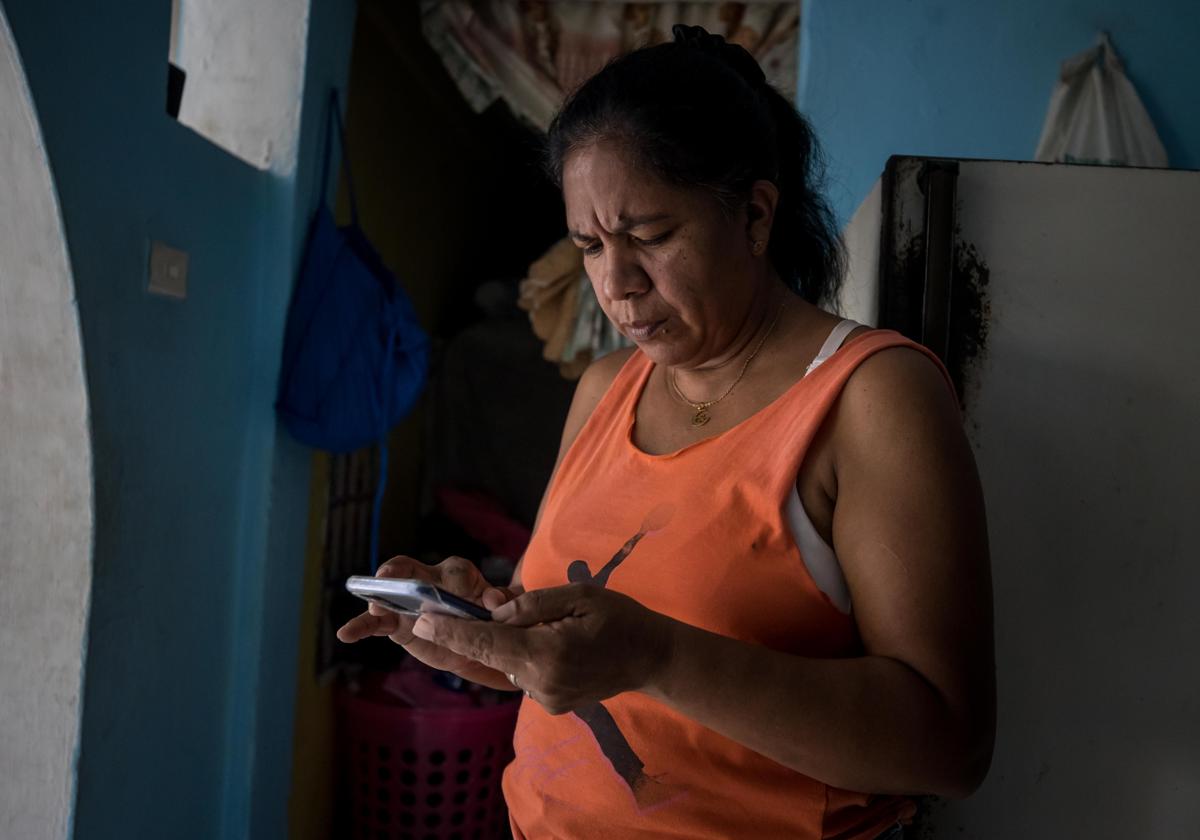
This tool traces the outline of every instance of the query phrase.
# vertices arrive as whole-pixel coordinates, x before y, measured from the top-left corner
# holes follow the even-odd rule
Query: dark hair
[[[612,61],[571,94],[549,128],[545,158],[549,175],[561,189],[564,158],[575,149],[602,139],[618,141],[631,153],[637,164],[672,184],[706,190],[731,212],[745,205],[754,182],[763,178],[776,184],[780,195],[769,243],[769,256],[783,281],[815,305],[832,299],[841,280],[842,250],[830,210],[820,190],[822,168],[818,146],[811,127],[787,99],[766,81],[762,70],[748,51],[698,27],[674,26],[674,42],[638,49]]]

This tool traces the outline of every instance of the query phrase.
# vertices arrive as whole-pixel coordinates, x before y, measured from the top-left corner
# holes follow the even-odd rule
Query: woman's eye
[[[647,239],[634,238],[636,243],[642,246],[653,246],[661,244],[669,238],[671,232],[667,232],[655,237]]]
[[[585,246],[581,246],[581,250],[584,255],[588,257],[593,257],[599,254],[601,250],[601,245],[598,243],[593,243]]]

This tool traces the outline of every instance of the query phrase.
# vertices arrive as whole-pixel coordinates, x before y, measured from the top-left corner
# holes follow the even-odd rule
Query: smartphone
[[[404,615],[417,616],[424,612],[438,613],[463,618],[491,621],[491,614],[487,609],[452,594],[428,582],[416,579],[383,578],[367,576],[351,576],[345,584],[349,592],[367,601]]]

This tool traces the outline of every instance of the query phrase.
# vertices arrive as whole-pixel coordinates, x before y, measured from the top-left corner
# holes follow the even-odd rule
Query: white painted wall
[[[1200,520],[1194,511],[1200,495],[1200,345],[1194,324],[1200,305],[1199,173],[969,161],[960,167],[961,238],[974,244],[991,269],[989,334],[975,404],[968,403],[968,417],[989,507],[995,582],[999,708],[997,747],[990,779],[973,799],[947,807],[938,819],[945,835],[988,840],[1004,838],[1124,837],[1183,838],[1200,836],[1200,616],[1195,597],[1200,590]]]
[[[309,0],[178,0],[178,19],[173,25],[171,57],[187,74],[178,120],[255,167],[288,174],[294,166],[299,123],[309,10]]]
[[[882,180],[876,182],[843,231],[846,259],[844,283],[839,290],[836,311],[844,317],[873,326],[878,324],[880,288],[877,281],[880,255],[880,225],[883,213],[882,194]]]
[[[986,350],[968,373],[967,427],[981,473],[987,503],[993,563],[998,691],[998,726],[994,763],[982,788],[967,801],[933,803],[928,836],[980,840],[1075,838],[1192,838],[1200,835],[1200,571],[1197,548],[1200,543],[1200,345],[1194,321],[1200,308],[1200,173],[963,160],[958,182],[960,242],[972,244],[989,270]],[[919,231],[923,225],[912,169],[909,183],[896,189],[895,224]],[[878,238],[880,213],[868,207],[846,241],[870,244]],[[850,284],[875,283],[868,248],[851,260]]]
[[[80,333],[72,279],[57,198],[29,92],[6,17],[0,7],[0,398],[0,837],[33,840],[66,838],[70,829],[75,780],[85,636],[90,591],[93,524],[91,457]]]

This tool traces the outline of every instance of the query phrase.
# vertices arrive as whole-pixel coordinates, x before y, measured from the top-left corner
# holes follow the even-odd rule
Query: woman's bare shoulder
[[[589,402],[588,415],[615,380],[620,371],[636,351],[636,348],[624,348],[607,354],[592,362],[585,370],[580,379],[575,398],[576,402]]]
[[[911,422],[934,416],[958,426],[960,419],[954,394],[939,366],[928,356],[916,348],[902,345],[879,350],[864,360],[850,376],[839,401],[838,413],[852,424],[878,422],[883,414],[901,421]]]
[[[623,367],[635,352],[635,348],[625,348],[605,355],[591,363],[581,376],[573,398],[564,429],[562,445],[562,453],[568,448],[593,412]]]
[[[963,428],[961,410],[941,368],[929,356],[912,347],[897,346],[880,350],[863,361],[850,377],[834,409],[831,452],[838,477],[839,501],[846,484],[854,484],[869,497],[879,491],[885,495],[901,488],[936,487],[952,494],[967,494],[978,482],[971,448]]]

